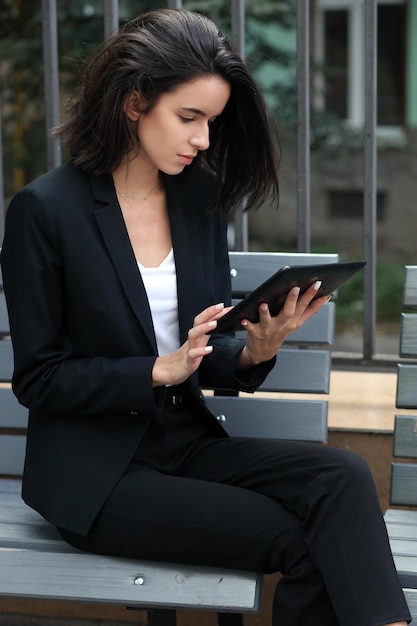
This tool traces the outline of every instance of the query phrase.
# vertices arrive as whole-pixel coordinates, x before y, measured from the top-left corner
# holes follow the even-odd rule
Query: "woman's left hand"
[[[303,325],[309,319],[318,312],[325,303],[329,301],[329,296],[323,296],[313,301],[321,284],[319,281],[313,285],[300,296],[300,287],[295,287],[289,292],[284,305],[279,314],[273,317],[270,315],[269,306],[265,303],[261,304],[259,308],[260,320],[256,323],[252,323],[248,320],[242,320],[242,325],[247,331],[246,345],[237,358],[236,369],[244,369],[269,360],[275,356],[287,336]]]

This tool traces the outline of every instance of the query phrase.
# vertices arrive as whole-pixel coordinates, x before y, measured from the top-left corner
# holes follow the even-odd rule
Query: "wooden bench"
[[[11,391],[12,353],[4,295],[0,292],[0,417],[0,580],[0,596],[111,604],[147,610],[149,624],[174,624],[176,609],[216,610],[221,624],[240,624],[240,613],[258,612],[263,578],[259,573],[151,562],[86,554],[79,552],[63,542],[54,527],[25,505],[20,497],[20,481],[24,458],[27,411],[18,404]],[[280,351],[276,366],[263,385],[261,393],[236,397],[221,397],[207,392],[207,403],[231,434],[293,439],[326,443],[327,437],[327,399],[277,398],[276,392],[327,394],[329,389],[335,308],[334,302],[329,302],[317,315],[291,337],[286,347]],[[337,255],[231,253],[231,271],[234,296],[239,297],[251,290],[282,266],[289,264],[325,263],[338,261]],[[269,394],[271,398],[260,397]]]
[[[405,360],[398,364],[397,379],[396,409],[417,409],[417,266],[405,266],[404,309],[401,320],[400,343],[399,355]],[[417,505],[417,463],[409,461],[417,458],[417,414],[408,413],[395,415],[393,456],[396,460],[392,463],[390,505],[412,507]],[[384,514],[394,558],[413,618],[413,624],[417,624],[417,510],[408,510],[396,508],[390,509]]]

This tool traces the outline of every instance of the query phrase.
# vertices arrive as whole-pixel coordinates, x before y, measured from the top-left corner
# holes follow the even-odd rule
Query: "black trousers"
[[[374,626],[411,619],[396,573],[374,484],[368,467],[362,458],[346,451],[317,445],[288,442],[215,437],[202,431],[189,407],[182,405],[164,410],[161,423],[153,425],[133,461],[108,500],[87,537],[79,537],[60,528],[65,540],[83,550],[135,558],[217,566],[283,574],[275,592],[273,610],[273,626]]]

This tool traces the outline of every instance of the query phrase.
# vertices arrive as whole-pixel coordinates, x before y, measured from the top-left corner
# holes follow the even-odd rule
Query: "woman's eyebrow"
[[[208,117],[208,115],[199,109],[192,107],[180,107],[183,112],[191,113],[204,117]],[[212,116],[209,120],[213,121],[217,119],[218,118],[220,114],[217,114]]]
[[[192,107],[181,107],[182,110],[185,111],[193,113],[198,115],[205,116],[205,113],[199,109]]]

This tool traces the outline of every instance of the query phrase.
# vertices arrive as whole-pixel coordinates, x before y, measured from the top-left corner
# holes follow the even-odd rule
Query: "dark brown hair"
[[[231,85],[231,93],[228,103],[211,131],[209,148],[196,159],[196,165],[206,164],[216,174],[218,183],[213,208],[231,212],[238,208],[244,199],[247,210],[260,206],[269,196],[278,200],[279,189],[278,182],[279,147],[278,140],[274,138],[268,109],[261,92],[243,61],[232,49],[226,37],[220,32],[212,21],[200,14],[179,9],[162,9],[147,13],[127,23],[118,34],[104,42],[87,67],[76,95],[68,105],[68,118],[56,131],[67,145],[76,165],[93,174],[112,173],[132,148],[139,147],[137,135],[124,110],[124,102],[136,90],[147,103],[147,111],[151,110],[162,94],[172,91],[179,86],[200,76],[211,75],[219,76]]]

